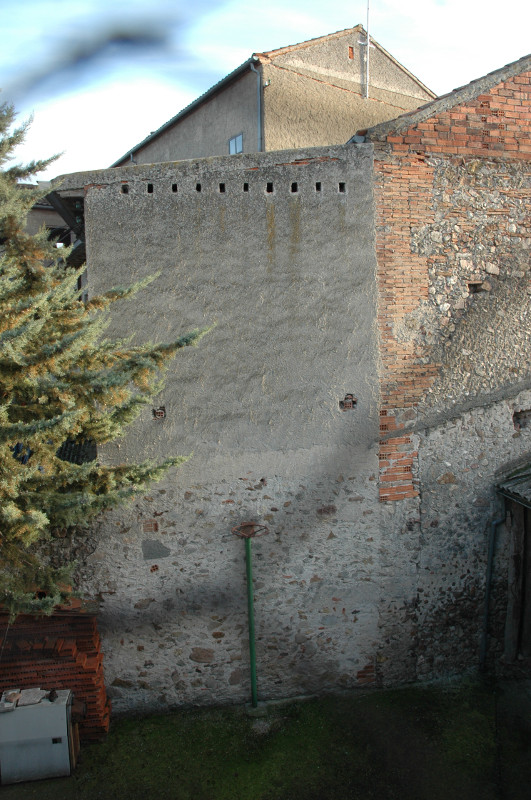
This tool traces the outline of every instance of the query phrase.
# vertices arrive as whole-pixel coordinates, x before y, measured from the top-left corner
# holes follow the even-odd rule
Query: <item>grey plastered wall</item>
[[[224,155],[229,153],[229,139],[239,134],[243,134],[243,152],[255,152],[257,148],[258,122],[257,97],[257,76],[249,70],[231,83],[222,91],[197,107],[144,146],[134,150],[133,159],[138,164],[170,161],[216,155]]]
[[[391,531],[406,518],[409,506],[383,508],[377,500],[377,443],[378,433],[375,257],[373,236],[372,147],[361,146],[318,149],[125,168],[67,177],[65,189],[86,184],[87,241],[91,290],[96,292],[161,270],[158,278],[135,300],[115,312],[110,333],[166,341],[194,327],[218,323],[198,347],[184,350],[170,367],[165,389],[153,404],[166,407],[167,418],[159,424],[147,408],[126,438],[100,455],[111,462],[194,452],[190,461],[127,508],[108,515],[94,532],[93,550],[80,569],[80,588],[101,600],[100,624],[106,656],[106,675],[116,710],[244,699],[249,696],[247,629],[243,543],[231,534],[231,527],[250,518],[267,523],[270,533],[254,542],[259,695],[270,698],[354,685],[374,678],[387,646],[379,638],[380,605],[414,598],[416,573],[413,555]],[[357,409],[342,413],[338,404],[348,391],[358,396]]]
[[[356,91],[363,91],[366,79],[366,58],[365,33],[354,31],[328,37],[322,41],[312,43],[275,55],[274,50],[271,55],[275,64],[281,67],[294,70],[311,77]],[[433,94],[376,43],[371,42],[370,54],[369,75],[372,96],[376,99],[402,108],[414,98],[418,101],[414,107],[433,98]]]

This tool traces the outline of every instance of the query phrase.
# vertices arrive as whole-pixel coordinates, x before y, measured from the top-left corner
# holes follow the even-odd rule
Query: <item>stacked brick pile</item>
[[[80,738],[85,741],[99,739],[108,731],[110,718],[110,704],[105,691],[101,649],[95,616],[74,607],[58,611],[51,616],[19,616],[11,626],[5,614],[0,614],[0,639],[2,643],[0,665],[0,691],[15,688],[70,689],[77,700],[86,705],[86,715],[79,723]]]

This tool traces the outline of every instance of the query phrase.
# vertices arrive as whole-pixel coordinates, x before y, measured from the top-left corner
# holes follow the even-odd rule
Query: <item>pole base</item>
[[[253,718],[257,718],[266,717],[268,714],[267,702],[258,702],[257,706],[253,707],[252,703],[245,703],[245,712],[247,716]]]

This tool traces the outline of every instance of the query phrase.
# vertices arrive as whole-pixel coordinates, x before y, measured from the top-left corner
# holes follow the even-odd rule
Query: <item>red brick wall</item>
[[[407,324],[407,315],[422,315],[422,307],[428,299],[430,267],[436,266],[437,257],[421,256],[412,245],[412,231],[432,224],[434,220],[433,182],[434,178],[433,158],[444,158],[463,165],[472,158],[505,159],[531,159],[531,73],[525,73],[500,84],[487,93],[442,112],[402,133],[389,135],[385,144],[375,144],[375,182],[376,238],[379,290],[379,326],[381,341],[381,399],[380,500],[393,501],[417,496],[416,464],[417,454],[414,438],[405,431],[401,434],[405,421],[415,418],[415,409],[438,374],[440,365],[432,362],[421,337],[404,336],[403,324]],[[385,438],[388,430],[393,436]]]
[[[411,225],[429,224],[431,220],[430,190],[432,185],[432,170],[422,155],[408,154],[401,158],[375,161],[376,225],[376,242],[379,290],[379,325],[381,340],[381,396],[380,431],[382,438],[380,453],[380,500],[397,500],[417,496],[418,488],[414,479],[416,452],[410,435],[395,435],[403,426],[402,417],[404,410],[413,408],[429,385],[436,370],[435,365],[422,363],[423,352],[411,341],[401,341],[396,332],[406,315],[416,310],[422,300],[428,298],[428,259],[411,252]],[[385,439],[385,431],[396,432],[394,437]]]

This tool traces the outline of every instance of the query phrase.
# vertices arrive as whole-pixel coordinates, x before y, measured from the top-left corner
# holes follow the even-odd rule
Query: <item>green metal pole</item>
[[[252,701],[252,708],[257,708],[257,691],[256,668],[255,636],[254,617],[253,592],[252,560],[251,547],[251,537],[245,538],[246,565],[248,604],[249,649],[250,653],[251,685]]]

